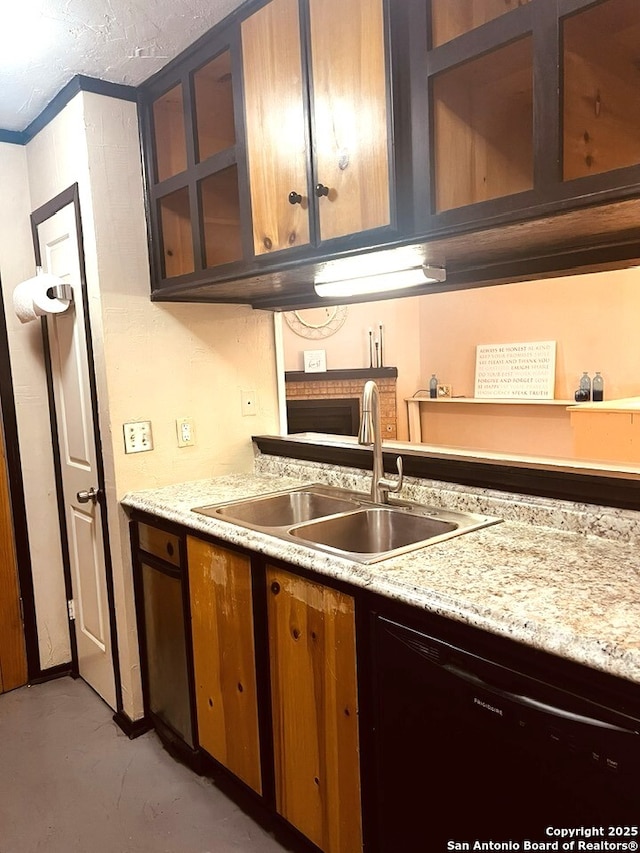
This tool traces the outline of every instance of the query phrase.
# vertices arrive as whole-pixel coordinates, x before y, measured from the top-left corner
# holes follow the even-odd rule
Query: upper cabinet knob
[[[288,197],[289,203],[293,205],[297,204],[301,204],[302,200],[302,196],[298,193],[294,191],[291,191]]]
[[[321,183],[318,183],[315,188],[315,193],[318,198],[329,195],[329,188]]]

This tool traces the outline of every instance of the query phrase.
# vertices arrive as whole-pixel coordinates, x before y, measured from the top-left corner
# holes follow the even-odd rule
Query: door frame
[[[22,607],[23,628],[27,666],[27,678],[30,683],[42,675],[40,665],[34,591],[23,481],[14,390],[11,366],[9,344],[3,294],[0,288],[0,312],[2,319],[0,323],[0,410],[3,428],[10,504],[13,521],[13,532],[16,551],[18,580]]]
[[[95,372],[87,287],[83,238],[78,183],[74,184],[31,213],[31,226],[36,266],[41,266],[41,255],[37,227],[70,204],[74,206],[80,275],[80,288],[82,295],[82,309],[85,323],[92,420],[94,429],[98,482],[101,498],[101,521],[104,549],[107,597],[115,690],[116,712],[121,712],[123,707],[117,634],[114,587],[107,513],[107,508],[101,435],[100,431],[97,386]],[[42,317],[41,324],[51,429],[52,448],[62,549],[65,591],[67,602],[73,598],[71,573],[62,486],[62,472],[58,440],[58,427],[55,405],[50,343],[46,317]],[[71,674],[77,678],[79,674],[75,622],[69,619],[69,629],[72,659],[71,664]]]

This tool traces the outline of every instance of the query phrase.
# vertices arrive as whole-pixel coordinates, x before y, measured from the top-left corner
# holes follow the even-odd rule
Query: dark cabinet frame
[[[407,14],[410,37],[410,70],[408,75],[410,87],[413,175],[414,184],[413,213],[416,234],[431,239],[459,232],[529,220],[582,207],[637,197],[640,193],[640,164],[565,181],[562,177],[563,157],[562,123],[563,101],[563,58],[562,23],[565,18],[601,4],[607,0],[534,0],[432,49],[431,0],[408,0]],[[433,81],[436,76],[507,45],[529,34],[533,39],[533,189],[439,212],[435,211],[435,184],[433,96]]]
[[[245,295],[242,280],[250,276],[258,278],[304,263],[320,262],[340,254],[397,241],[407,230],[409,224],[398,216],[396,174],[403,170],[394,142],[399,133],[398,118],[394,113],[395,81],[392,42],[392,0],[382,0],[386,32],[385,55],[388,72],[386,87],[388,114],[387,142],[389,169],[390,222],[388,226],[324,241],[319,238],[318,200],[313,189],[321,179],[316,168],[313,104],[314,91],[309,72],[310,40],[308,0],[299,0],[305,123],[309,145],[306,189],[309,200],[310,244],[259,256],[254,255],[249,183],[246,154],[240,23],[270,0],[250,0],[140,87],[139,105],[153,299],[167,297],[174,300],[198,301],[197,294],[201,285],[209,285],[204,301],[237,302],[255,302],[273,292],[271,283],[256,286],[254,281],[250,294]],[[196,162],[197,142],[195,97],[192,82],[197,70],[226,49],[231,50],[236,145],[200,163]],[[238,169],[243,258],[235,262],[209,268],[205,266],[203,229],[198,185],[202,179],[231,165],[237,165]],[[187,170],[160,182],[155,180],[156,151],[153,122],[153,102],[181,82],[183,91],[187,162]],[[164,272],[159,206],[159,199],[186,186],[189,190],[195,268],[193,272],[167,278]],[[409,180],[401,178],[399,182],[408,187]],[[233,287],[223,286],[232,281]]]
[[[316,173],[313,128],[313,81],[309,79],[309,0],[300,0],[306,126],[309,140],[308,184],[311,243],[255,257],[253,250],[250,197],[245,142],[240,23],[269,0],[249,0],[141,87],[139,101],[144,153],[153,299],[163,301],[241,302],[268,309],[293,309],[321,303],[312,288],[314,274],[329,260],[381,250],[412,246],[422,251],[427,262],[443,263],[447,268],[446,284],[423,288],[423,292],[479,286],[536,277],[626,266],[640,258],[637,219],[640,202],[640,164],[563,181],[562,21],[607,0],[534,0],[431,49],[431,0],[383,0],[386,26],[388,125],[391,214],[390,226],[321,242],[318,237],[317,201],[312,189],[321,176]],[[437,212],[435,206],[433,83],[437,76],[526,36],[532,37],[533,113],[533,188]],[[185,95],[191,90],[192,73],[228,46],[232,52],[236,146],[199,164],[194,158],[195,108],[192,98],[185,98],[185,124],[189,158],[187,170],[158,184],[154,183],[153,101],[181,81]],[[238,168],[243,259],[235,262],[206,269],[197,182],[234,162]],[[200,224],[194,231],[195,272],[169,278],[163,277],[158,198],[185,185],[190,189],[191,222]],[[467,237],[471,234],[480,238],[470,247]]]
[[[212,276],[206,265],[204,235],[201,219],[202,201],[199,187],[202,180],[231,166],[237,166],[240,208],[242,252],[245,257],[250,253],[251,241],[248,181],[244,140],[244,128],[240,81],[242,75],[239,28],[236,23],[222,28],[217,28],[204,39],[199,40],[175,66],[172,62],[142,87],[139,108],[145,179],[152,287],[152,292],[162,282],[189,284]],[[236,130],[236,144],[198,162],[194,76],[203,66],[226,50],[230,51],[232,67],[234,122]],[[178,84],[182,85],[187,166],[186,170],[161,181],[156,180],[156,152],[152,103]],[[183,188],[188,188],[193,241],[194,271],[167,279],[164,272],[163,249],[159,206],[161,198]],[[244,262],[240,261],[214,267],[217,274],[223,277],[233,276],[242,270]]]

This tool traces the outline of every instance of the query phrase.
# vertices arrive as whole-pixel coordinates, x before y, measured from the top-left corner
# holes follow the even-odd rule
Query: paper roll
[[[51,274],[38,271],[38,275],[21,283],[14,289],[13,296],[14,311],[19,320],[24,324],[47,314],[57,314],[66,311],[71,303],[71,299],[55,297],[50,289],[65,284],[60,278]]]

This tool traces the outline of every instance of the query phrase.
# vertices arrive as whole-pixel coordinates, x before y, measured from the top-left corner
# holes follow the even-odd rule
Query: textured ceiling
[[[239,5],[242,0],[0,0],[0,129],[22,131],[75,75],[81,74],[112,82],[136,86],[148,78]]]

